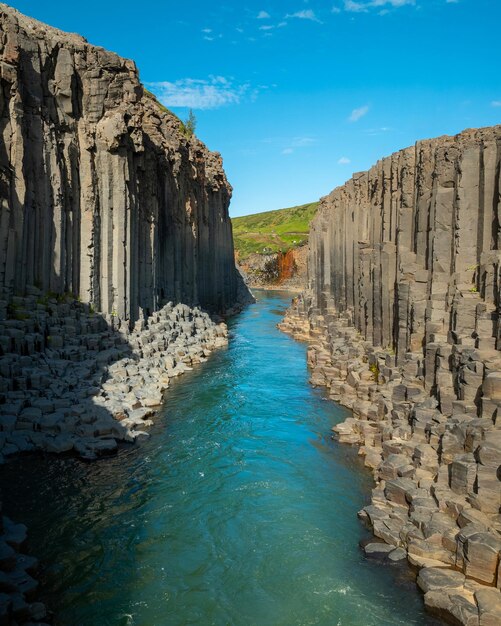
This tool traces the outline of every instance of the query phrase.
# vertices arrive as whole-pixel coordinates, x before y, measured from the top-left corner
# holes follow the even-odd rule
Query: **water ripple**
[[[294,342],[274,328],[287,303],[285,295],[263,292],[261,300],[231,323],[231,346],[173,383],[151,437],[136,448],[122,449],[116,458],[86,466],[75,459],[26,459],[8,464],[0,478],[12,515],[29,523],[31,547],[44,562],[43,589],[46,601],[57,611],[60,626],[185,626],[189,624],[225,626],[293,626],[428,625],[434,622],[423,613],[422,602],[405,568],[380,566],[364,559],[357,545],[363,533],[355,514],[368,499],[371,479],[362,469],[355,450],[332,442],[329,429],[347,414],[308,385],[304,345]]]

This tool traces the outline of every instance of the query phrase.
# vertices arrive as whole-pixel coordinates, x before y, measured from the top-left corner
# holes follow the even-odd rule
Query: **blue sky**
[[[456,133],[465,128],[501,124],[501,98],[500,45],[501,0],[243,0],[221,3],[204,0],[149,0],[144,2],[95,0],[74,3],[57,0],[17,0],[10,3],[23,12],[65,30],[79,32],[91,42],[136,60],[142,79],[176,114],[185,119],[191,106],[198,120],[197,135],[212,149],[222,153],[228,177],[234,188],[231,214],[235,216],[305,203],[319,198],[349,178],[353,172],[367,169],[380,158],[423,138]]]

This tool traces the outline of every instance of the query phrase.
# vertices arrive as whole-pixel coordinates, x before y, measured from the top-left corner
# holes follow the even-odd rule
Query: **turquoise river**
[[[292,626],[296,625],[355,626],[428,625],[436,623],[423,611],[422,600],[406,565],[385,565],[366,559],[358,543],[368,536],[355,513],[369,501],[372,478],[359,459],[356,449],[331,440],[331,427],[347,415],[347,411],[326,399],[324,390],[313,389],[308,383],[306,346],[277,331],[276,326],[288,305],[290,293],[260,291],[258,302],[230,321],[230,346],[212,355],[209,360],[174,382],[148,439],[136,446],[124,447],[115,457],[88,464],[73,458],[31,457],[19,458],[3,467],[0,480],[7,513],[29,526],[29,550],[41,559],[41,597],[56,614],[55,624],[66,626]]]

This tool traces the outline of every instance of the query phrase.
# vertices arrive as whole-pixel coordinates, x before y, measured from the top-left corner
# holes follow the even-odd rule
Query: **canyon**
[[[421,142],[384,159],[323,198],[309,236],[308,289],[296,299],[280,328],[310,343],[308,355],[313,384],[326,386],[332,399],[353,410],[353,416],[334,428],[340,441],[357,445],[376,481],[371,503],[358,514],[393,551],[380,544],[370,544],[365,550],[407,559],[420,570],[418,580],[428,609],[451,623],[493,625],[501,621],[501,419],[501,368],[499,308],[501,180],[501,125]]]
[[[211,152],[141,84],[135,64],[76,35],[53,29],[0,3],[0,466],[23,453],[64,454],[81,462],[121,453],[129,444],[145,441],[175,378],[205,363],[213,352],[228,347],[226,319],[254,300],[236,267],[229,208],[232,191],[218,153]],[[291,237],[291,249],[249,256],[243,265],[251,286],[306,288],[294,301],[279,329],[307,342],[311,382],[352,413],[333,428],[337,442],[355,445],[376,480],[371,503],[358,513],[377,538],[363,547],[367,556],[379,555],[386,563],[407,561],[419,571],[417,578],[427,609],[443,620],[470,626],[490,626],[501,622],[501,363],[500,285],[501,125],[424,141],[384,159],[323,198],[311,225],[308,248],[293,228],[281,233]],[[288,376],[277,376],[278,350],[295,343],[273,331],[280,298],[270,295],[260,309],[268,324],[264,329],[250,311],[237,342],[245,360],[231,352],[201,378],[208,395],[219,392],[220,404],[212,404],[211,429],[221,431],[220,413],[231,407],[231,428],[241,417],[241,406],[252,405],[252,417],[245,417],[248,461],[252,466],[257,431],[262,439],[264,502],[269,506],[266,471],[277,460],[266,456],[278,440],[286,477],[284,493],[290,496],[290,430],[317,462],[331,453],[317,432],[335,423],[335,415],[322,415],[323,397],[298,385],[290,390],[301,399],[288,408],[286,429],[281,422],[287,403]],[[27,527],[0,515],[0,623],[43,625],[52,618],[37,597],[37,560],[25,553]],[[209,432],[196,460],[180,449],[183,466],[197,478],[206,478],[202,457],[219,444]],[[272,432],[258,430],[267,375],[276,384],[270,396]],[[237,467],[241,461],[237,429],[227,465],[215,454],[212,479],[217,493],[220,466]],[[329,530],[337,518],[320,507],[330,492],[311,499],[310,529],[319,510]],[[184,492],[194,480],[173,474],[171,489]],[[193,443],[193,426],[183,413],[180,430]],[[292,369],[300,379],[299,350],[290,349]],[[241,559],[244,540],[239,534],[231,564]],[[309,539],[298,513],[293,532]],[[258,377],[259,354],[266,355],[268,371]],[[302,424],[296,418],[307,405],[315,412]],[[231,384],[225,382],[224,366],[232,367]],[[290,543],[278,552],[285,561],[290,554]],[[263,615],[253,596],[248,609]],[[322,619],[332,620],[321,598]],[[313,433],[322,455],[309,443]],[[248,352],[254,336],[260,349]],[[310,476],[303,490],[313,493]],[[158,467],[168,476],[162,456]],[[325,464],[317,474],[325,481]],[[151,490],[161,481],[155,474]]]

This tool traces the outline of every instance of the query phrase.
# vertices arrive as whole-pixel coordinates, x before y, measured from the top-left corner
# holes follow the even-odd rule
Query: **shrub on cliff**
[[[192,110],[190,108],[188,119],[184,122],[182,122],[181,131],[187,138],[191,138],[194,134],[196,129],[197,121],[195,116]]]

